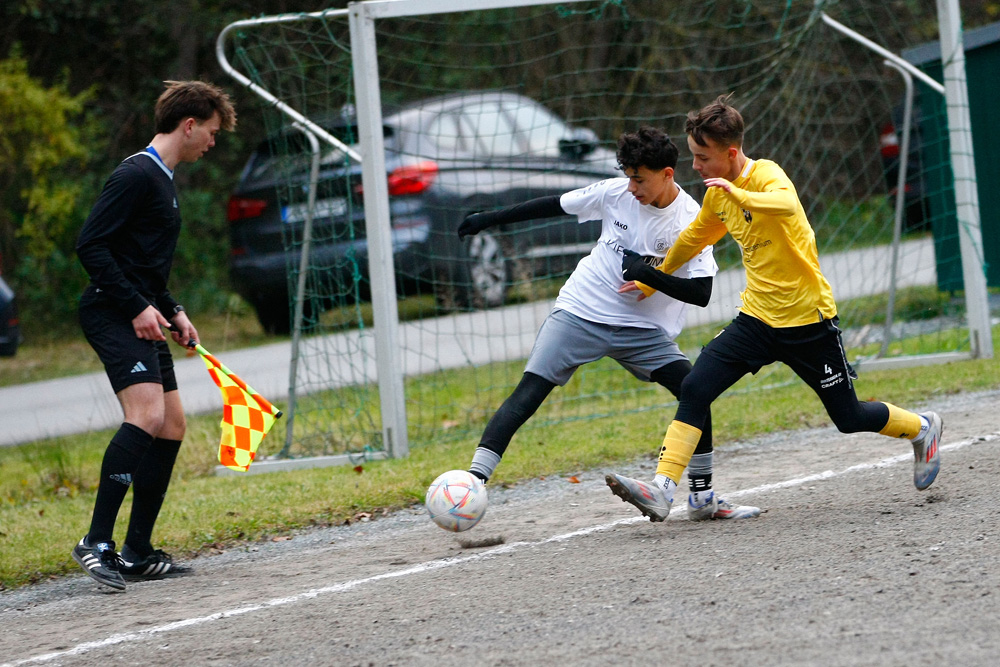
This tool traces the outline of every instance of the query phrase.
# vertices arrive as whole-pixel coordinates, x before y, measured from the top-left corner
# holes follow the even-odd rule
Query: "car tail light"
[[[230,197],[227,208],[227,221],[234,222],[243,219],[259,217],[263,212],[267,206],[266,200],[237,197]]]
[[[438,165],[432,161],[424,161],[415,165],[400,167],[391,172],[388,177],[388,190],[390,196],[418,194],[424,191],[432,185],[438,174]]]
[[[401,196],[417,194],[423,192],[432,185],[438,173],[438,164],[432,161],[424,161],[419,163],[398,168],[389,173],[387,181],[388,185],[388,195],[393,196]],[[354,186],[354,192],[359,195],[363,194],[363,185],[359,183]]]
[[[894,128],[892,124],[887,123],[882,128],[880,134],[880,149],[882,157],[886,159],[898,157],[900,152],[899,141]]]

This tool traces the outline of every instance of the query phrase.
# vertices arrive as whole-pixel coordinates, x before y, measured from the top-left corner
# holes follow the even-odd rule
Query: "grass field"
[[[475,446],[474,439],[415,447],[407,459],[366,463],[360,466],[220,478],[213,476],[218,439],[218,415],[191,418],[170,491],[154,540],[157,545],[183,558],[261,540],[276,539],[310,527],[370,519],[382,513],[422,502],[427,484],[442,470],[467,467]],[[112,432],[107,430],[0,449],[0,586],[10,588],[76,571],[68,550],[88,528],[101,458]],[[515,438],[491,484],[511,484],[541,476],[568,475],[645,456],[653,456],[672,413],[672,409],[533,427],[531,421]],[[818,399],[795,383],[751,394],[734,392],[720,399],[712,409],[717,447],[764,433],[829,424]],[[933,406],[935,396],[1000,387],[1000,345],[995,344],[994,359],[863,374],[856,387],[862,400],[876,397],[904,406]],[[120,519],[115,538],[120,542],[127,521]],[[129,499],[119,517],[127,517]],[[994,331],[994,341],[1000,340],[1000,327]]]

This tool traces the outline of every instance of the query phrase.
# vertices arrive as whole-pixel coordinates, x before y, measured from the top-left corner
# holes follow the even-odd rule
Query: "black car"
[[[572,190],[618,174],[614,152],[601,146],[594,131],[571,127],[538,102],[508,92],[468,92],[423,100],[385,111],[383,121],[392,243],[398,291],[404,293],[415,285],[432,285],[439,306],[448,310],[502,305],[514,266],[522,277],[526,271],[567,271],[592,248],[600,233],[599,221],[578,224],[574,216],[486,232],[460,242],[455,231],[466,214]],[[264,141],[251,155],[228,205],[231,244],[230,273],[235,290],[253,305],[264,328],[272,332],[289,332],[289,276],[299,263],[298,248],[306,213],[311,154],[303,134],[290,129]],[[324,145],[313,220],[310,280],[323,282],[323,293],[339,298],[368,298],[368,254],[362,203],[361,164],[347,160],[343,152]],[[357,120],[349,107],[335,117],[315,121],[347,145],[357,144]],[[311,299],[306,312],[318,303]]]
[[[15,356],[21,337],[15,295],[13,291],[0,275],[0,357]]]

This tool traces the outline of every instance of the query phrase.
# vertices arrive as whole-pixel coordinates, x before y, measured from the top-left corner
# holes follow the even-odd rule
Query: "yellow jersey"
[[[679,236],[658,269],[670,274],[707,246],[716,244],[728,231],[739,245],[746,274],[746,289],[741,293],[742,303],[740,310],[776,328],[799,326],[834,317],[837,311],[830,285],[821,272],[814,233],[792,183],[780,166],[769,160],[748,160],[729,192],[719,187],[709,188],[697,217]],[[653,290],[644,285],[639,285],[648,294]]]

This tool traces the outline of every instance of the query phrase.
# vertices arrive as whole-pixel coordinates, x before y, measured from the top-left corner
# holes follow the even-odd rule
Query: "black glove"
[[[622,276],[624,280],[645,282],[643,276],[648,276],[648,271],[653,268],[646,263],[642,255],[628,249],[623,249],[622,270]]]
[[[637,281],[680,301],[704,307],[708,304],[712,291],[713,277],[680,278],[663,272],[647,263],[642,255],[628,249],[623,249],[622,276],[625,281]]]
[[[467,215],[457,229],[459,239],[464,239],[465,237],[477,234],[484,229],[491,227],[495,224],[493,212],[478,212]]]

